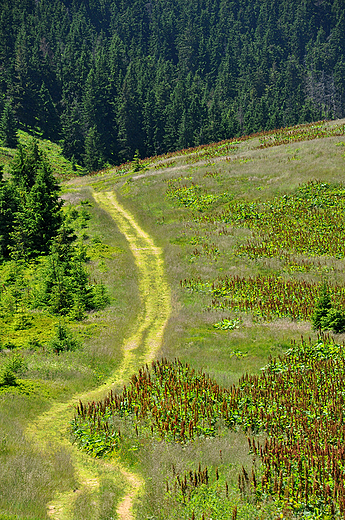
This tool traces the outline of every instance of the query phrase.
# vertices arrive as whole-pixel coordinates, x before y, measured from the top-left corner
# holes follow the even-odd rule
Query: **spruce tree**
[[[36,140],[32,140],[26,148],[20,144],[11,164],[10,171],[12,182],[19,190],[30,190],[34,184],[38,170],[44,160],[43,155],[38,146],[38,142]]]
[[[82,163],[85,151],[84,146],[84,137],[81,119],[82,117],[80,108],[77,102],[73,101],[72,103],[67,105],[61,117],[62,124],[63,146],[63,155],[74,162]]]
[[[17,191],[7,181],[3,181],[2,176],[2,169],[1,167],[0,172],[1,179],[0,180],[0,258],[7,258],[9,254],[10,236],[13,226],[14,216],[18,208],[19,202]]]
[[[101,141],[100,136],[95,126],[88,130],[85,141],[85,150],[84,163],[89,172],[96,171],[102,168],[104,163],[104,159],[103,146]]]
[[[49,91],[43,81],[38,96],[39,101],[38,112],[38,121],[39,127],[43,133],[43,137],[45,138],[49,137],[53,139],[58,139],[59,134],[60,121],[54,104]]]
[[[34,255],[48,252],[51,240],[57,233],[62,221],[61,207],[62,203],[58,198],[59,191],[58,187],[47,162],[43,162],[36,175],[35,183],[26,197],[26,212],[28,225],[31,229],[32,236],[30,245]],[[31,222],[31,227],[28,223]]]
[[[49,251],[52,238],[56,235],[62,222],[62,216],[61,209],[62,203],[59,199],[59,187],[54,177],[47,159],[39,149],[36,141],[32,141],[27,148],[20,147],[10,169],[11,177],[9,184],[10,188],[17,194],[18,204],[13,216],[12,228],[9,234],[9,248],[13,258],[29,258]]]
[[[11,103],[8,99],[5,103],[2,115],[0,121],[0,136],[1,144],[6,147],[12,148],[16,147],[18,143],[17,132],[17,122],[15,118]]]
[[[322,328],[323,321],[327,316],[328,312],[331,310],[332,306],[331,300],[328,289],[326,283],[324,283],[321,289],[320,296],[316,303],[314,312],[312,316],[312,322],[314,329],[318,329]]]

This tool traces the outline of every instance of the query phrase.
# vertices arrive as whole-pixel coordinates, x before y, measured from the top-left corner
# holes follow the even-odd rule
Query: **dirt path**
[[[102,386],[83,395],[76,395],[67,402],[54,404],[49,411],[43,414],[27,428],[27,434],[40,448],[44,447],[65,448],[71,455],[75,467],[78,484],[77,489],[60,494],[48,507],[48,515],[55,520],[71,520],[71,514],[75,500],[84,491],[97,492],[99,485],[99,474],[106,472],[108,478],[113,477],[117,482],[119,471],[126,483],[126,494],[118,505],[117,514],[119,520],[130,520],[134,518],[132,512],[133,500],[143,486],[143,482],[139,475],[134,474],[117,462],[110,464],[90,457],[78,450],[68,441],[68,425],[73,416],[75,404],[80,400],[88,401],[102,398],[112,386],[123,384],[132,373],[144,363],[148,363],[155,358],[161,346],[165,327],[171,313],[170,298],[170,290],[165,277],[162,249],[156,247],[151,237],[140,228],[133,216],[120,205],[113,192],[93,193],[96,202],[109,213],[127,239],[138,270],[139,287],[142,309],[134,328],[135,332],[123,343],[123,357],[120,367]]]

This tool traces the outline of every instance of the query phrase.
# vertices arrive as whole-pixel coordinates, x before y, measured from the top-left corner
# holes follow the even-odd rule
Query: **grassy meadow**
[[[96,190],[115,190],[123,205],[130,210],[140,224],[164,250],[167,274],[172,289],[173,313],[166,331],[161,356],[171,361],[177,358],[197,371],[201,370],[224,389],[232,388],[243,374],[261,374],[270,357],[276,358],[302,342],[318,342],[317,332],[312,329],[310,320],[323,283],[327,281],[334,306],[343,310],[344,272],[344,189],[342,184],[345,167],[344,146],[344,120],[244,138],[141,162],[77,181],[90,185]],[[246,474],[251,474],[253,454],[248,445],[247,435],[238,426],[229,428],[219,420],[216,432],[197,436],[191,441],[165,439],[147,416],[142,416],[140,410],[153,409],[144,398],[134,419],[134,408],[110,419],[110,431],[126,429],[126,436],[121,433],[114,449],[145,477],[144,496],[136,501],[136,518],[155,519],[168,518],[199,519],[304,517],[324,518],[342,514],[339,508],[334,514],[328,502],[310,505],[291,492],[291,502],[274,499],[274,489],[254,495],[252,482],[246,492],[238,480],[244,466]],[[206,467],[209,473],[209,482],[197,485],[189,472],[202,472]],[[335,342],[342,344],[345,334],[334,334]],[[264,443],[265,430],[256,434]],[[259,474],[263,467],[256,458]]]
[[[41,310],[19,309],[17,320],[1,317],[1,365],[17,354],[25,360],[15,388],[0,387],[0,449],[1,459],[0,490],[0,518],[47,519],[47,506],[55,493],[78,486],[68,450],[34,446],[25,435],[26,426],[56,402],[100,385],[120,365],[122,341],[133,332],[133,323],[142,309],[138,288],[137,271],[128,244],[109,215],[97,205],[92,192],[114,190],[120,203],[164,252],[165,269],[172,295],[172,314],[165,331],[158,364],[141,368],[115,397],[115,392],[99,404],[76,410],[73,439],[91,455],[121,462],[142,476],[145,483],[135,501],[133,516],[146,520],[199,520],[303,518],[344,518],[344,506],[341,500],[344,456],[340,448],[342,437],[328,437],[327,431],[344,431],[339,414],[343,390],[334,383],[343,371],[342,349],[334,346],[328,335],[322,343],[310,321],[323,284],[328,285],[332,306],[345,311],[345,188],[343,182],[345,167],[344,120],[279,130],[129,163],[94,174],[73,177],[73,166],[66,164],[62,172],[62,199],[85,216],[79,221],[78,236],[87,249],[89,277],[105,283],[111,299],[105,310],[88,313],[84,320],[67,322],[82,346],[75,350],[57,355],[46,347],[54,333],[57,318]],[[102,476],[95,507],[92,495],[80,494],[73,505],[71,519],[108,520],[119,518],[115,510],[124,488],[120,478],[117,487],[107,477],[108,468]],[[309,390],[326,387],[323,396],[339,396],[320,417],[317,413],[324,401]],[[59,175],[61,158],[57,148],[47,148]],[[320,454],[321,466],[302,446],[313,439],[314,453]],[[305,413],[298,423],[285,420],[299,406]],[[298,375],[304,371],[315,375],[308,388]],[[11,150],[0,150],[1,164],[10,164]],[[24,272],[29,281],[34,280],[36,265]],[[333,334],[335,344],[343,344],[345,334]],[[24,313],[29,322],[24,329],[18,320]],[[322,377],[326,361],[330,384]],[[308,409],[308,398],[315,408]],[[320,429],[311,428],[314,420]],[[281,357],[277,364],[269,360]],[[311,417],[307,425],[303,417]]]

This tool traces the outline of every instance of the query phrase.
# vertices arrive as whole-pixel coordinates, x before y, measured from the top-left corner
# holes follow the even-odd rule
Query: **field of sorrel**
[[[287,517],[309,511],[313,518],[345,517],[344,463],[345,459],[343,411],[345,371],[344,347],[336,344],[328,337],[322,337],[316,344],[303,342],[292,346],[283,357],[271,360],[260,375],[243,375],[238,384],[224,389],[201,371],[196,373],[189,365],[176,360],[172,362],[163,359],[141,369],[119,395],[111,393],[102,401],[84,404],[80,402],[73,424],[73,432],[81,447],[95,455],[103,455],[114,450],[121,453],[125,448],[129,437],[136,438],[138,449],[149,441],[179,443],[182,447],[198,438],[221,436],[224,429],[241,429],[248,434],[249,449],[253,456],[253,466],[250,473],[243,467],[237,479],[241,498],[235,504],[233,496],[229,496],[229,485],[221,474],[223,469],[202,468],[199,462],[198,470],[176,475],[172,464],[173,475],[166,482],[165,509],[175,501],[175,509],[182,503],[181,518],[227,518],[240,516],[244,501],[258,504],[270,498]],[[213,505],[203,508],[203,501],[197,499],[200,493],[205,494],[210,488],[216,496]],[[223,509],[227,503],[227,516],[220,515],[218,508],[221,501]]]

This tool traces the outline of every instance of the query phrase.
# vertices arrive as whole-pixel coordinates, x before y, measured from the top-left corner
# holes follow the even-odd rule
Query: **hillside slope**
[[[0,401],[2,474],[0,478],[0,513],[24,520],[45,520],[49,517],[74,520],[137,519],[212,520],[286,517],[295,519],[308,510],[310,514],[335,514],[342,519],[341,484],[322,490],[322,479],[303,463],[293,483],[278,473],[269,474],[264,461],[257,457],[253,475],[264,478],[255,496],[250,494],[253,457],[241,419],[232,396],[239,396],[242,403],[254,402],[241,413],[247,419],[256,444],[269,436],[273,444],[265,446],[265,454],[273,454],[276,438],[266,416],[260,420],[260,410],[266,410],[266,401],[253,402],[258,395],[255,380],[275,400],[279,391],[269,393],[258,376],[271,357],[283,356],[277,371],[284,370],[285,353],[292,345],[298,350],[301,339],[311,358],[334,356],[339,368],[342,349],[320,342],[316,355],[313,349],[318,336],[310,323],[316,304],[326,282],[331,307],[345,313],[345,257],[344,120],[310,124],[239,138],[132,162],[87,176],[76,177],[63,182],[63,198],[76,209],[89,212],[89,224],[79,232],[88,251],[90,276],[101,276],[111,295],[111,306],[98,313],[90,313],[74,329],[83,341],[82,349],[58,355],[28,346],[22,333],[23,351],[29,366],[22,386],[12,389],[2,387]],[[329,383],[322,383],[332,400],[332,409],[339,404],[337,384],[328,365]],[[271,413],[284,423],[284,406],[294,406],[286,399]],[[291,508],[277,498],[278,488],[295,498]],[[246,372],[252,374],[253,395],[245,394],[248,379],[237,382]],[[103,398],[117,379],[117,397]],[[326,500],[315,506],[314,495],[323,492]],[[6,349],[0,355],[1,365],[13,354]],[[331,458],[324,443],[315,449]],[[332,439],[333,458],[342,456]],[[310,369],[308,374],[326,373],[323,367]],[[343,343],[345,334],[335,334],[336,343]],[[295,365],[307,366],[296,354]],[[333,492],[335,503],[326,497]],[[154,356],[161,360],[150,366]],[[340,422],[335,431],[344,432]],[[274,375],[266,380],[275,385]],[[310,491],[310,505],[304,496]]]
[[[317,123],[215,144],[125,165],[115,170],[71,182],[71,186],[81,182],[99,192],[115,190],[119,198],[163,249],[167,273],[172,292],[173,313],[166,331],[160,355],[171,360],[177,358],[193,368],[207,373],[226,389],[232,386],[244,372],[259,373],[270,357],[281,355],[303,338],[312,344],[317,340],[317,333],[311,328],[311,319],[324,282],[328,284],[332,305],[341,311],[345,311],[344,246],[344,189],[342,184],[344,172],[344,120],[327,123]],[[161,430],[138,421],[139,439],[128,430],[126,443],[133,443],[136,449],[130,456],[121,451],[128,464],[139,469],[145,481],[145,495],[136,503],[137,518],[181,518],[211,518],[224,519],[238,507],[237,518],[275,518],[281,509],[273,502],[262,503],[256,511],[246,502],[238,502],[237,473],[242,464],[249,470],[247,442],[240,433],[223,432],[214,438],[202,435],[186,445],[160,441]],[[210,500],[215,488],[210,488],[209,498],[201,498],[196,491],[186,508],[181,507],[184,497],[166,492],[176,473],[182,478],[199,465],[208,467],[213,479],[216,466],[223,472],[222,485],[229,482],[229,503],[222,495],[205,509],[198,500]],[[336,341],[341,343],[345,335],[337,334]],[[219,503],[226,503],[228,509],[222,510]]]

